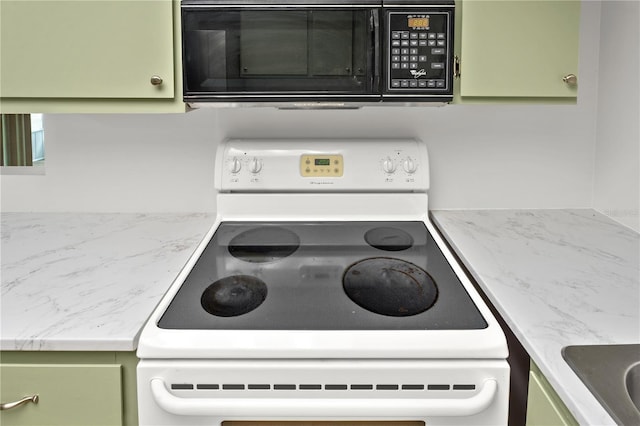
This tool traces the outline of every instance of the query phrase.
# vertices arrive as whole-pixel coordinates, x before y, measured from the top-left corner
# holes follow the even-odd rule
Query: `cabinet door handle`
[[[563,77],[563,82],[565,82],[567,84],[572,86],[577,84],[577,76],[573,74],[569,74]]]
[[[39,400],[39,395],[35,394],[37,395],[28,396],[21,399],[17,401],[6,403],[1,403],[0,406],[0,410],[7,410],[15,408],[30,402],[37,404]]]
[[[163,79],[159,76],[155,75],[153,75],[150,79],[151,84],[155,86],[161,85],[163,83]]]

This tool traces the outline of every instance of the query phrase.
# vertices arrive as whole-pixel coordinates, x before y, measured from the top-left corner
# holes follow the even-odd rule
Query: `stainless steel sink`
[[[568,346],[562,349],[562,355],[569,365],[618,424],[631,426],[640,425],[640,344],[631,344],[627,345],[594,345]]]
[[[628,394],[630,397],[637,410],[640,411],[640,361],[629,368],[626,374],[626,386]]]

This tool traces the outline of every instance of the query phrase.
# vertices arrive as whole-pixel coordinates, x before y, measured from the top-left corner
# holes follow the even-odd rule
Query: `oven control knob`
[[[411,174],[415,173],[417,169],[417,165],[416,162],[409,157],[407,157],[403,162],[403,168],[406,173]]]
[[[260,172],[262,168],[263,164],[261,160],[257,158],[253,158],[250,162],[249,165],[249,169],[251,173],[256,174]]]
[[[390,174],[394,173],[396,169],[396,165],[394,161],[389,157],[387,157],[387,158],[383,160],[382,165],[384,172]]]
[[[229,166],[229,171],[234,174],[239,172],[241,170],[242,166],[241,161],[236,157],[232,157],[234,158],[229,161],[228,168]]]

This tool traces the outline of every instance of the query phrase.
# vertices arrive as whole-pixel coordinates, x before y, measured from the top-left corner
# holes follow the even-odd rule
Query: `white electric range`
[[[230,140],[220,145],[216,157],[217,220],[150,318],[140,337],[138,375],[139,420],[141,425],[200,425],[273,424],[281,421],[356,422],[387,421],[434,425],[507,425],[509,390],[508,348],[502,330],[428,218],[429,163],[425,144],[415,140]]]

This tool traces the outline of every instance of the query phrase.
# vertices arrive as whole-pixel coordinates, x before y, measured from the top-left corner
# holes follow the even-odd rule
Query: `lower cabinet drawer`
[[[48,426],[52,425],[79,426],[102,425],[122,425],[122,377],[120,365],[32,364],[0,364],[0,403],[5,404],[20,400],[27,396],[38,395],[38,403],[29,402],[13,408],[0,411],[0,422],[3,426],[24,425]]]

